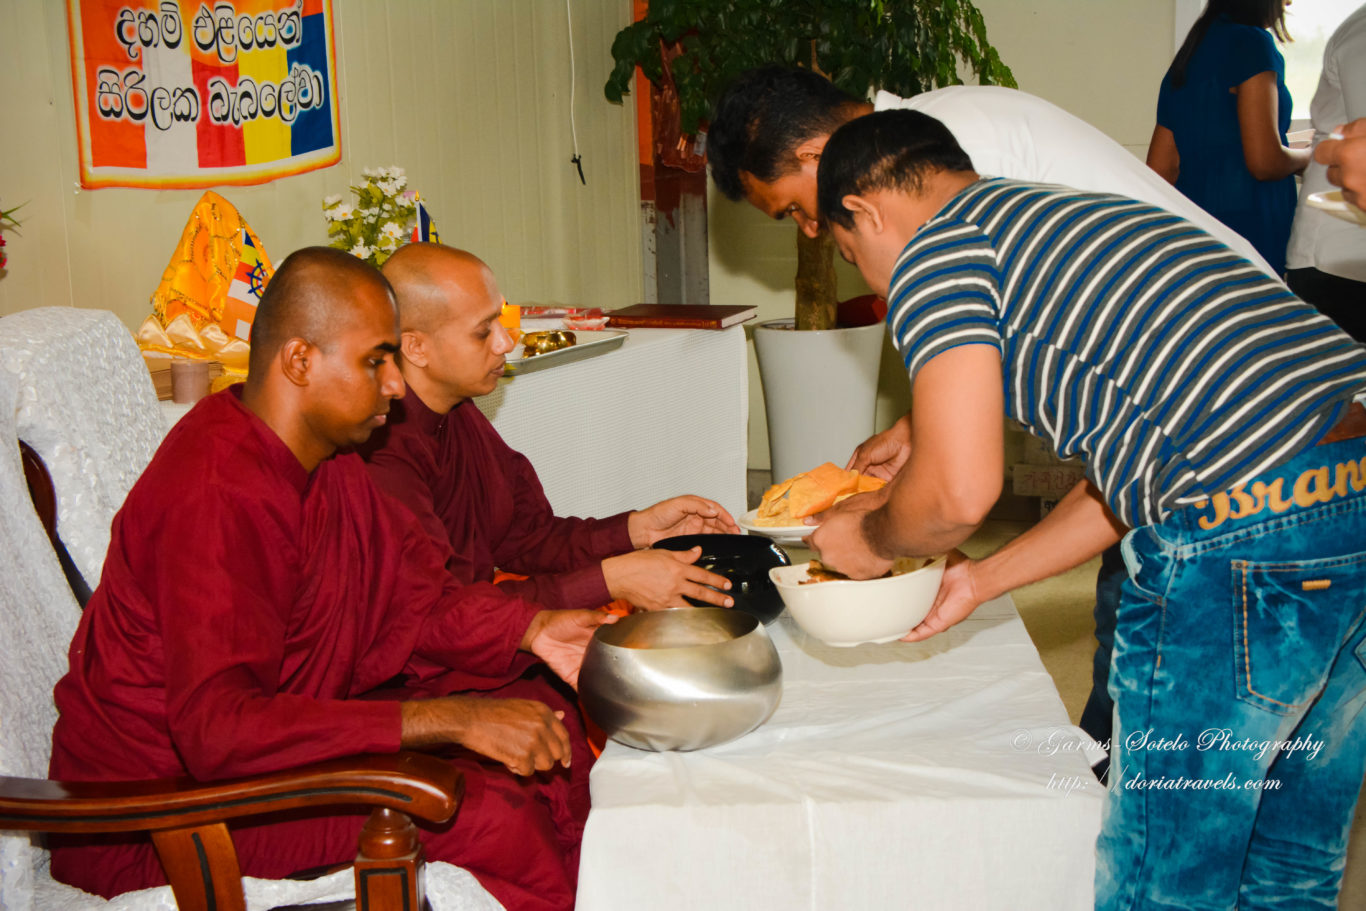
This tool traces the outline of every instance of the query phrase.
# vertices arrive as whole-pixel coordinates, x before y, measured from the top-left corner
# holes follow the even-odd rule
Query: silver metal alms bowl
[[[782,674],[780,659],[762,624],[751,614],[722,608],[703,607],[637,613],[599,628],[587,648],[579,678],[579,695],[587,715],[613,739],[628,746],[651,751],[694,750],[727,742],[750,732],[769,718],[781,698]]]

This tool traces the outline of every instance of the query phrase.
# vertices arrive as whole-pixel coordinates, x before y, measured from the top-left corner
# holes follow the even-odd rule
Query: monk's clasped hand
[[[571,760],[570,738],[562,722],[563,714],[538,701],[519,699],[469,699],[465,705],[472,718],[460,742],[468,749],[501,763],[514,774],[524,776],[551,770],[557,763],[569,768]]]

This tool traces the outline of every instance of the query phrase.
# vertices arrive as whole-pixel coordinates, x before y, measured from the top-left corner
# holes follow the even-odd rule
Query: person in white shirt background
[[[1287,283],[1297,296],[1314,305],[1360,342],[1366,342],[1366,239],[1358,226],[1305,203],[1312,194],[1332,190],[1326,164],[1314,160],[1305,170],[1287,253]],[[1361,6],[1341,23],[1325,45],[1322,73],[1310,109],[1315,144],[1324,140],[1342,124],[1366,116],[1366,5]]]
[[[1359,208],[1366,206],[1366,116],[1344,125],[1339,131],[1343,139],[1328,139],[1321,142],[1314,148],[1314,159],[1327,167],[1326,175],[1329,182],[1342,188],[1343,199]]]
[[[950,86],[903,99],[885,90],[876,93],[874,110],[911,109],[930,115],[946,125],[970,157],[979,173],[1121,195],[1156,205],[1197,225],[1272,276],[1279,278],[1248,241],[1184,196],[1144,163],[1098,129],[1053,104],[1022,91],[996,86]]]

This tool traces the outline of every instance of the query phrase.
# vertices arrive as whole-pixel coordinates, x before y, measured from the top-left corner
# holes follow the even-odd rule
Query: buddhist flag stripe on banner
[[[250,341],[250,328],[254,321],[255,311],[265,288],[267,280],[265,270],[249,231],[243,228],[240,234],[241,257],[227,293],[223,317],[219,323],[234,336],[245,341]]]
[[[68,0],[70,50],[83,187],[189,188],[253,184],[334,164],[341,158],[331,0],[217,0],[212,4],[180,0]]]

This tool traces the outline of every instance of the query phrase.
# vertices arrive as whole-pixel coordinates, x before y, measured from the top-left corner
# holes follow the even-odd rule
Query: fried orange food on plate
[[[800,525],[805,517],[821,512],[848,496],[879,489],[885,484],[884,480],[861,474],[851,469],[842,469],[828,462],[815,468],[774,485],[765,493],[754,520],[755,525],[767,527],[788,527]]]

